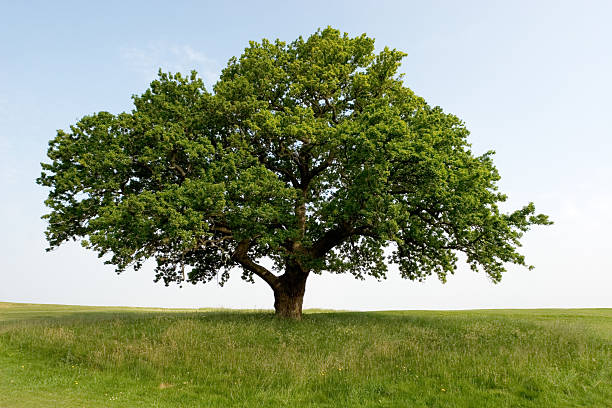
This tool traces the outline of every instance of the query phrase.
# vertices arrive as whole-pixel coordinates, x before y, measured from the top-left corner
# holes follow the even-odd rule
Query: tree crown
[[[420,280],[433,273],[443,280],[456,268],[458,253],[464,253],[472,269],[483,269],[494,282],[499,280],[507,262],[525,265],[524,257],[517,252],[522,234],[535,224],[550,224],[546,216],[536,215],[533,203],[511,213],[502,213],[497,205],[507,199],[496,187],[499,176],[491,158],[492,151],[476,157],[467,142],[468,132],[460,118],[429,105],[405,86],[398,72],[404,53],[386,48],[375,54],[374,40],[364,35],[353,38],[329,28],[293,42],[251,42],[240,57],[231,59],[211,93],[193,71],[190,76],[162,73],[142,95],[134,96],[134,110],[116,115],[104,111],[84,117],[67,131],[60,130],[50,144],[39,183],[50,188],[47,237],[51,248],[71,239],[81,239],[84,246],[98,252],[120,272],[131,266],[139,268],[148,257],[156,260],[156,280],[206,282],[221,273],[222,284],[228,278],[231,267],[241,266],[246,281],[257,275],[271,284],[277,277],[256,261],[269,256],[278,271],[292,267],[308,272],[349,272],[358,277],[384,278],[389,261],[397,264],[403,277]]]

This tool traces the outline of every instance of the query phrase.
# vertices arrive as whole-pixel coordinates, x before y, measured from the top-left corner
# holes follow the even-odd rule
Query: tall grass
[[[0,390],[0,407],[52,406],[119,407],[283,407],[288,406],[349,407],[612,407],[612,310],[330,313],[308,313],[301,322],[279,320],[266,312],[192,311],[173,312],[85,309],[48,311],[41,305],[30,307],[38,312],[18,311],[19,306],[0,308]]]

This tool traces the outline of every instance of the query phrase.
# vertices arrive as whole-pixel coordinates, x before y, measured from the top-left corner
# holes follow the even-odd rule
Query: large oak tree
[[[403,277],[419,281],[434,273],[442,280],[455,270],[460,252],[474,270],[483,270],[494,282],[499,281],[507,263],[525,265],[524,257],[517,252],[522,234],[533,224],[549,224],[546,215],[535,215],[533,203],[507,214],[497,206],[507,198],[497,190],[498,173],[488,153],[479,156],[471,153],[466,126],[459,118],[427,103],[406,87],[397,71],[405,54],[390,48],[374,53],[374,40],[364,35],[353,38],[329,28],[288,44],[281,41],[252,42],[240,57],[231,59],[210,93],[194,72],[190,77],[162,73],[141,96],[134,96],[134,111],[115,115],[103,112],[84,117],[67,131],[59,130],[50,145],[39,183],[50,188],[47,238],[51,249],[70,239],[81,239],[84,246],[96,251],[120,272],[129,267],[139,268],[149,258],[156,259],[156,281],[204,283],[218,276],[223,284],[236,267],[241,267],[243,279],[262,278],[273,290],[277,315],[299,319],[308,274],[351,272],[355,277],[384,278],[389,263],[396,263]],[[273,269],[262,266],[262,258],[273,260]]]

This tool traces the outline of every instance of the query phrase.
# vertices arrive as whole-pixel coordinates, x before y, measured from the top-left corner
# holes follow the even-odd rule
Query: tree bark
[[[274,304],[276,317],[287,318],[297,320],[301,320],[302,315],[303,293],[301,294],[292,295],[280,290],[274,290],[275,301]]]
[[[277,284],[273,289],[275,300],[274,304],[276,316],[283,318],[288,318],[296,320],[300,320],[302,316],[302,307],[308,273],[298,268],[290,268],[289,265],[285,273],[279,277]]]

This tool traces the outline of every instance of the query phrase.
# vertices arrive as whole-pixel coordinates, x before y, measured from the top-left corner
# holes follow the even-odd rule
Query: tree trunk
[[[303,294],[293,296],[283,292],[279,291],[275,291],[275,300],[274,304],[276,316],[283,318],[288,318],[296,320],[300,320],[302,315]]]
[[[279,279],[278,284],[274,289],[274,294],[275,300],[274,304],[276,317],[287,318],[300,320],[302,316],[302,307],[306,281],[308,274],[302,271],[297,271],[288,269]]]

